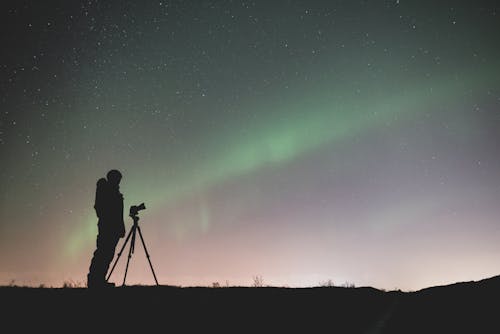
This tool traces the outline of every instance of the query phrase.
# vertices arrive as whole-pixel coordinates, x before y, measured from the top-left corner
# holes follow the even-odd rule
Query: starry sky
[[[6,1],[1,4],[0,101],[0,283],[57,286],[69,281],[84,284],[97,234],[97,219],[93,207],[96,181],[112,168],[121,170],[127,233],[131,225],[128,207],[145,202],[146,210],[140,212],[142,231],[160,284],[188,286],[219,284],[251,286],[256,275],[262,277],[265,285],[300,287],[320,285],[327,281],[388,289],[415,290],[429,286],[500,275],[500,6],[497,1],[337,1],[60,1]],[[130,284],[154,284],[143,248],[137,245],[126,281]],[[111,280],[121,284],[127,255],[123,255]]]

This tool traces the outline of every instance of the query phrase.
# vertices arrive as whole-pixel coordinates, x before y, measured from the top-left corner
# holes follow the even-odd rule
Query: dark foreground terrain
[[[370,288],[345,288],[335,287],[290,289],[282,288],[181,288],[164,286],[154,287],[135,286],[94,291],[83,288],[62,288],[58,289],[40,288],[2,287],[0,291],[2,327],[16,333],[31,331],[43,332],[54,331],[77,332],[93,331],[97,333],[108,331],[113,333],[128,332],[183,333],[187,332],[208,333],[226,332],[237,333],[251,331],[257,333],[279,332],[332,333],[499,333],[500,275],[486,280],[430,288],[410,293],[394,291],[386,292]]]

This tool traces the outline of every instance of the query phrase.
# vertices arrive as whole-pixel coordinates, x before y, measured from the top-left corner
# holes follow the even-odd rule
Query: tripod
[[[143,246],[151,269],[156,285],[159,285],[151,262],[150,257],[145,244],[142,234],[141,230],[138,224],[139,218],[136,213],[129,216],[132,217],[134,222],[129,232],[123,245],[120,250],[111,270],[107,276],[106,281],[108,281],[126,245],[129,240],[131,240],[125,272],[123,281],[122,286],[125,286],[125,282],[127,274],[129,263],[135,248],[136,231],[138,231]]]

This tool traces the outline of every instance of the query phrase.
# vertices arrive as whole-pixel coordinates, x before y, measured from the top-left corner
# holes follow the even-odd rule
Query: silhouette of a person
[[[123,215],[123,196],[119,190],[119,184],[122,178],[122,174],[117,170],[110,170],[107,174],[107,179],[103,178],[97,180],[94,206],[98,219],[98,233],[96,243],[96,249],[93,254],[87,277],[87,287],[92,288],[99,287],[114,286],[114,284],[106,282],[105,277],[115,253],[116,246],[120,238],[124,237],[125,233],[125,229]]]

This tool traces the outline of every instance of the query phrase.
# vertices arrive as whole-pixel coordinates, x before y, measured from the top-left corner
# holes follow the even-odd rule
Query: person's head
[[[117,170],[113,170],[115,169],[111,170],[107,173],[107,180],[111,187],[112,186],[118,186],[122,178],[122,174]]]

